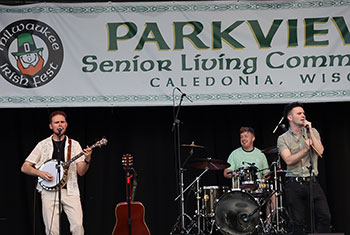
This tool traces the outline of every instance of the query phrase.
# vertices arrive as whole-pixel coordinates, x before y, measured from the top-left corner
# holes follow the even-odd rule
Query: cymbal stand
[[[287,218],[283,218],[284,214],[281,212],[286,212],[284,207],[283,206],[283,195],[282,180],[281,176],[278,175],[278,170],[281,169],[280,156],[278,156],[277,162],[274,162],[270,165],[273,165],[274,177],[274,183],[273,188],[274,186],[275,202],[275,206],[274,210],[272,210],[270,215],[269,216],[274,213],[275,213],[274,217],[276,218],[276,232],[281,233],[285,233],[286,231],[283,225],[284,225],[285,219],[289,219]]]
[[[191,225],[192,224],[192,220],[190,216],[185,213],[185,209],[184,202],[185,204],[184,193],[186,192],[188,188],[186,188],[186,190],[183,190],[184,185],[183,178],[183,173],[184,169],[182,168],[180,168],[180,194],[176,197],[174,201],[176,201],[180,198],[181,198],[180,203],[181,209],[181,213],[178,218],[177,221],[173,227],[172,232],[171,230],[170,234],[178,234],[174,232],[177,230],[178,230],[180,234],[188,234],[188,232],[185,227],[185,217],[190,220]],[[180,228],[179,225],[179,221],[180,223]]]
[[[200,220],[201,216],[200,211],[200,198],[201,200],[200,193],[200,188],[199,181],[200,179],[209,169],[207,166],[204,171],[192,182],[189,184],[185,190],[183,190],[182,195],[179,195],[175,198],[175,201],[179,199],[181,197],[179,196],[183,197],[183,195],[187,190],[191,188],[194,183],[197,183],[196,196],[197,206],[196,215],[195,213],[196,220],[193,221],[190,225],[188,229],[184,229],[187,233],[192,230],[193,227],[196,223],[197,229],[197,234],[201,234],[202,231],[201,230]]]
[[[275,208],[276,226],[277,231],[278,233],[280,229],[279,227],[280,225],[279,226],[280,219],[279,214],[281,201],[279,200],[282,200],[280,192],[280,182],[279,178],[280,178],[277,174],[277,170],[279,167],[279,163],[277,159],[277,162],[272,163],[273,167],[274,175],[274,181],[275,199]]]
[[[200,198],[201,200],[200,194],[200,190],[199,177],[197,177],[196,182],[196,196],[197,208],[196,212],[197,222],[197,234],[200,234],[201,233],[200,222],[201,222],[200,219],[201,215],[200,217]]]
[[[240,187],[241,187],[240,182],[240,178],[242,177],[240,177],[242,173],[240,171],[236,172],[237,171],[232,171],[232,178],[231,176],[232,184],[232,190],[241,190]],[[237,186],[236,188],[235,179],[237,179]]]

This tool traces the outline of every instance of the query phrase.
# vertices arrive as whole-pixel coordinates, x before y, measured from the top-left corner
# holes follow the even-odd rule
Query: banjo
[[[39,169],[39,170],[48,172],[53,176],[53,180],[51,181],[47,181],[43,179],[40,177],[38,177],[38,182],[40,186],[44,189],[48,191],[55,191],[62,187],[67,183],[68,177],[68,172],[69,166],[71,163],[79,158],[85,154],[81,151],[80,153],[67,162],[62,162],[58,167],[58,161],[57,159],[53,159],[49,160],[42,165]],[[98,141],[93,145],[89,147],[92,149],[96,147],[101,147],[107,144],[107,142],[108,142],[106,138],[102,138],[102,139]],[[61,173],[59,178],[58,175],[58,169],[59,167]]]

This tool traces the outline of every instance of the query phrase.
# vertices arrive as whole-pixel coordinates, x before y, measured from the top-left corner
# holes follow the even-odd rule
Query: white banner
[[[185,105],[205,105],[283,103],[292,101],[317,102],[350,101],[350,0],[336,0],[332,1],[261,2],[257,1],[180,2],[116,3],[47,3],[17,6],[0,6],[0,107],[110,106],[169,106],[180,100],[182,90],[193,102],[183,99]]]

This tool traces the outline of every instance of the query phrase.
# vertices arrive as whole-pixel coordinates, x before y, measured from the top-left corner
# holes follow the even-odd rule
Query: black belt
[[[306,182],[310,182],[311,178],[310,176],[308,177],[286,177],[287,179],[287,181],[292,182],[296,182],[301,183]],[[314,178],[314,183],[316,180],[316,178]]]

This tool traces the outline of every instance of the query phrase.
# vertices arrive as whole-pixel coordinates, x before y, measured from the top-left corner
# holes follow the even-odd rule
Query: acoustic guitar
[[[137,183],[136,178],[136,171],[132,168],[133,164],[133,157],[129,154],[124,154],[122,160],[122,164],[126,174],[126,197],[127,201],[118,203],[115,209],[116,219],[116,224],[113,231],[112,235],[150,235],[150,231],[145,223],[145,212],[144,214],[145,209],[142,203],[133,201],[135,193]],[[132,189],[130,188],[132,184]]]

